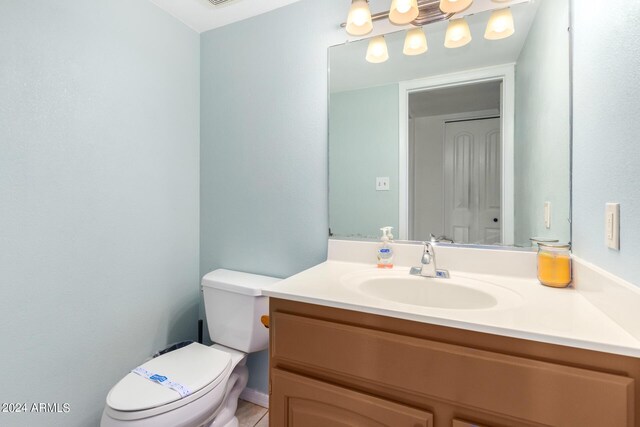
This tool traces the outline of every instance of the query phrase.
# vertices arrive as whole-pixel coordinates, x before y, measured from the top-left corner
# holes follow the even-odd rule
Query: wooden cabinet
[[[355,426],[370,427],[383,427],[387,426],[404,427],[432,427],[432,415],[428,412],[392,402],[354,391],[276,369],[272,372],[271,381],[271,388],[270,417],[272,424],[290,427],[351,427]]]
[[[270,417],[272,427],[293,426],[383,426],[486,427],[529,426],[631,427],[637,424],[635,414],[639,404],[634,382],[640,378],[640,363],[638,359],[484,334],[367,314],[275,299],[270,299],[271,369]]]

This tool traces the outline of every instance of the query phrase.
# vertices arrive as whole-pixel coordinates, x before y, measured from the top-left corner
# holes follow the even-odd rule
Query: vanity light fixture
[[[362,36],[370,33],[373,29],[371,14],[367,0],[352,0],[352,2],[348,15],[346,26],[347,33],[354,36]]]
[[[378,36],[371,39],[369,43],[366,56],[366,60],[371,63],[381,63],[387,61],[389,57],[386,42],[383,36]]]
[[[418,55],[426,52],[428,48],[423,26],[435,22],[449,20],[445,38],[444,46],[448,48],[456,48],[464,46],[472,41],[471,31],[465,17],[451,19],[458,13],[467,9],[473,4],[473,0],[392,0],[390,10],[371,15],[368,0],[351,0],[351,5],[346,23],[341,24],[351,36],[363,36],[369,34],[373,29],[373,21],[387,19],[397,25],[406,25],[411,24],[415,27],[407,31],[403,49],[404,55]],[[489,40],[500,40],[508,37],[515,33],[514,19],[510,8],[506,7],[492,12],[485,33],[485,38]],[[378,36],[370,40],[367,51],[366,60],[372,63],[378,63],[385,62],[389,57],[386,43],[383,36]],[[512,0],[491,0],[498,3],[505,3]]]
[[[515,31],[513,16],[511,12],[510,8],[506,8],[493,11],[487,25],[484,37],[489,40],[498,40],[506,38],[512,35]]]
[[[445,37],[445,41],[444,46],[448,48],[458,48],[467,45],[472,39],[472,38],[469,26],[467,22],[464,18],[450,20],[448,26]]]
[[[418,3],[417,0],[392,0],[388,18],[394,25],[405,25],[410,23],[418,17],[419,13]]]
[[[426,36],[422,28],[415,28],[408,31],[406,35],[404,44],[403,53],[410,56],[418,55],[426,52],[428,48]]]
[[[440,9],[445,13],[458,13],[468,8],[473,2],[473,0],[440,0]]]

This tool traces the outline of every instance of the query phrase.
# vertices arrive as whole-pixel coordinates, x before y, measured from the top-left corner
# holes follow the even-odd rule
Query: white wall
[[[201,274],[221,267],[279,277],[287,277],[325,260],[328,234],[327,151],[327,47],[345,41],[346,35],[338,24],[344,21],[349,5],[341,0],[322,1],[322,8],[317,0],[304,0],[280,9],[202,34],[201,39],[201,268]],[[262,352],[249,357],[249,387],[266,393],[268,389],[268,354]]]
[[[640,2],[634,1],[613,0],[606,2],[586,2],[574,0],[574,89],[573,202],[573,241],[576,254],[640,286],[640,182],[640,145],[637,140],[640,133],[640,85],[637,80],[640,67]],[[604,210],[606,202],[619,202],[621,206],[621,251],[609,250],[604,243]]]
[[[0,402],[70,404],[70,413],[0,413],[0,426],[97,426],[109,389],[130,370],[170,342],[196,338],[198,309],[199,127],[199,35],[146,0],[31,0],[7,0],[0,2],[0,342]]]
[[[546,0],[540,2],[537,14],[524,47],[516,64],[515,153],[515,241],[517,245],[530,246],[529,237],[547,237],[566,242],[570,239],[569,205],[570,197],[570,129],[569,38],[567,30],[569,21],[568,0]],[[551,229],[546,229],[544,222],[544,204],[547,200],[551,203]]]
[[[376,238],[380,237],[380,228],[386,226],[394,226],[394,234],[397,235],[399,219],[398,142],[399,89],[397,84],[336,93],[330,95],[329,134],[329,217],[331,230],[334,236],[341,237]],[[376,191],[376,177],[390,177],[389,191]]]

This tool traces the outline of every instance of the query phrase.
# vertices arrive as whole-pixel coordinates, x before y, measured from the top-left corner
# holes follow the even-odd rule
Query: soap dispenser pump
[[[377,252],[378,263],[377,266],[379,268],[392,268],[393,266],[392,259],[393,261],[393,250],[390,245],[393,239],[393,235],[391,233],[392,227],[388,226],[381,228],[382,234],[381,241],[382,243],[380,247]]]

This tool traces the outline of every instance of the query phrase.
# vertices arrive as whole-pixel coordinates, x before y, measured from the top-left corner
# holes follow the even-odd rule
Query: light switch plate
[[[551,228],[551,202],[545,202],[544,205],[544,222],[546,230]]]
[[[389,177],[377,177],[376,180],[376,190],[379,191],[388,191],[390,190],[389,181]]]
[[[620,203],[607,203],[605,210],[605,243],[607,247],[616,250],[620,249]]]

